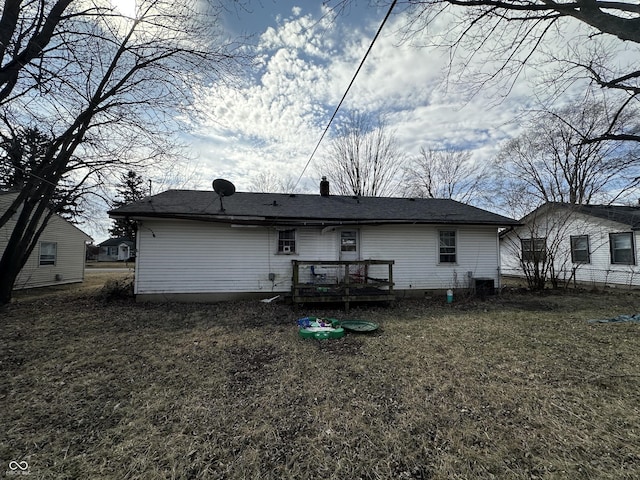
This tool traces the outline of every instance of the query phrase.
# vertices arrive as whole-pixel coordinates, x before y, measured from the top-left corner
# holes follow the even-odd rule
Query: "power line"
[[[27,170],[12,163],[8,160],[2,159],[0,159],[1,162],[10,167],[12,167],[22,172],[26,175],[34,178],[50,185],[57,187],[58,185],[44,178],[37,175],[32,172]]]
[[[349,91],[356,79],[364,63],[383,28],[398,0],[394,0],[391,5],[377,31],[359,65],[342,97],[321,136],[305,165],[292,190],[296,188],[314,156],[337,114]]]

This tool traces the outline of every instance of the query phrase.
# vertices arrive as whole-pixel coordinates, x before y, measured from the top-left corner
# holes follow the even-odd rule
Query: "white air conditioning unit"
[[[291,247],[289,246],[283,246],[283,253],[288,254],[292,253],[291,252]]]

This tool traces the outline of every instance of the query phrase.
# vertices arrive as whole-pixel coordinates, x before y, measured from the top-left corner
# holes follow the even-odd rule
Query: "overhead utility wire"
[[[293,188],[294,191],[309,165],[331,125],[355,80],[359,73],[363,65],[387,20],[392,12],[392,11],[398,0],[394,0],[390,6],[388,11],[385,16],[360,63],[339,103],[336,108],[320,138],[305,165]]]
[[[0,159],[0,161],[6,165],[14,168],[21,171],[22,172],[26,175],[34,178],[50,185],[57,187],[57,184],[56,184],[37,175],[29,171],[24,168],[15,165],[8,160],[2,159]]]

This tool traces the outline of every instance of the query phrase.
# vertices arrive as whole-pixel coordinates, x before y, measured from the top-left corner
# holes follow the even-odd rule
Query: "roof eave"
[[[109,216],[117,218],[128,218],[136,220],[142,220],[150,218],[157,219],[164,219],[187,220],[220,223],[271,226],[275,225],[296,226],[317,226],[321,227],[334,226],[377,225],[416,225],[420,224],[431,225],[468,225],[505,227],[522,225],[516,221],[478,221],[442,219],[350,219],[328,218],[281,217],[270,217],[227,215],[197,214],[181,214],[146,212],[139,212],[123,213],[109,210]]]

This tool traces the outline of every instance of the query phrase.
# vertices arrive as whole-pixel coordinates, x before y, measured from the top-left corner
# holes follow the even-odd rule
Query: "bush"
[[[129,299],[134,297],[134,292],[133,277],[124,277],[126,278],[108,280],[100,291],[100,297],[104,300],[110,300]]]

